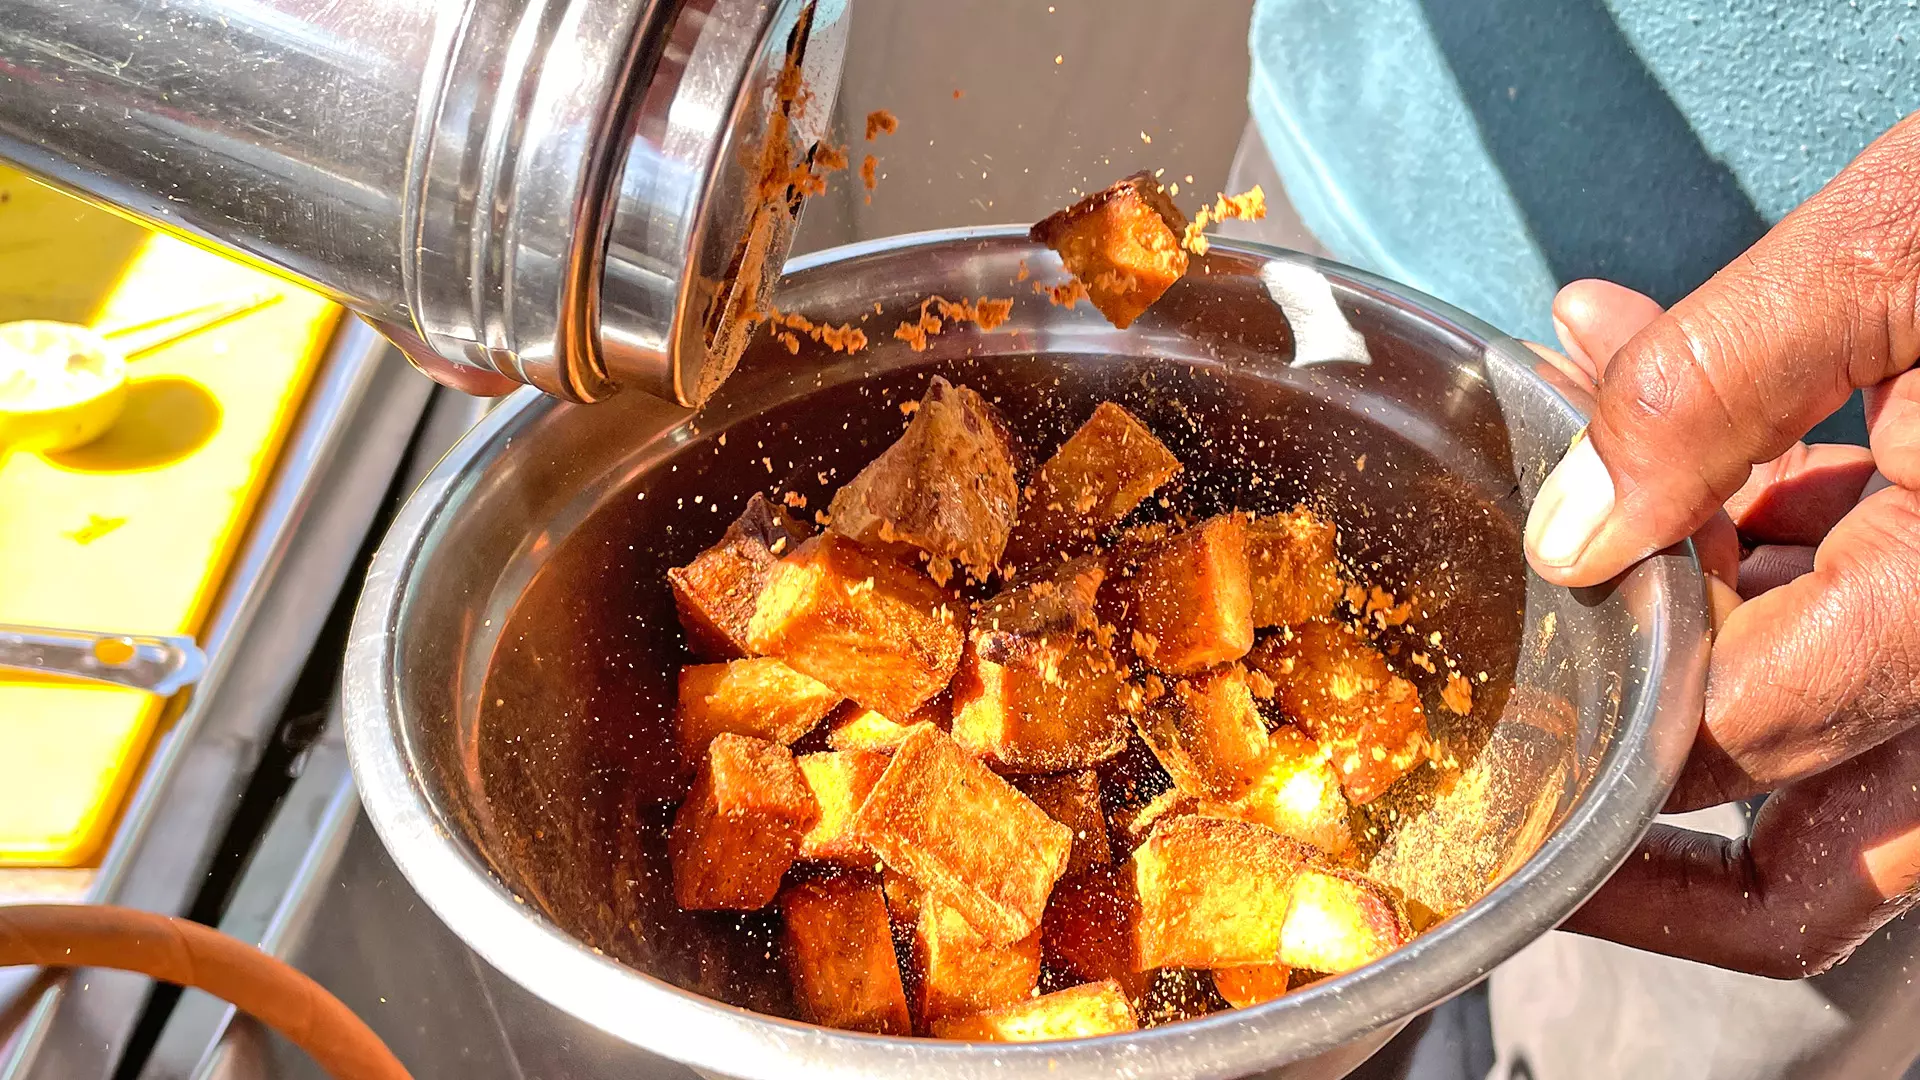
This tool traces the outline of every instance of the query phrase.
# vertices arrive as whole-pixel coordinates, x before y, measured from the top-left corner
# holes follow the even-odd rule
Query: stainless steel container
[[[1572,911],[1623,859],[1655,815],[1689,747],[1701,700],[1707,630],[1697,564],[1685,547],[1650,558],[1610,587],[1576,592],[1548,586],[1525,571],[1519,531],[1534,490],[1582,422],[1580,410],[1536,372],[1530,352],[1468,316],[1368,275],[1277,250],[1221,242],[1127,332],[1033,294],[1022,271],[1054,281],[1059,263],[1016,231],[902,237],[799,260],[780,287],[780,305],[819,320],[863,324],[875,345],[850,358],[758,339],[741,370],[698,415],[637,395],[585,410],[522,392],[470,433],[412,497],[377,555],[353,625],[344,698],[350,751],[368,814],[406,877],[438,915],[486,960],[548,1002],[634,1045],[712,1073],[761,1079],[858,1075],[997,1078],[1340,1076],[1410,1016],[1465,988]],[[1286,506],[1307,491],[1340,522],[1342,554],[1385,584],[1422,595],[1415,631],[1435,634],[1475,681],[1471,715],[1431,714],[1490,794],[1402,853],[1401,884],[1452,914],[1411,945],[1368,967],[1265,1004],[1123,1036],[1021,1047],[878,1038],[782,1020],[784,988],[769,966],[771,922],[680,915],[671,905],[661,832],[675,787],[669,725],[681,645],[663,573],[713,541],[753,491],[799,491],[812,507],[899,434],[901,412],[935,371],[982,390],[1035,442],[1059,439],[1101,399],[1119,399],[1144,416],[1187,463],[1187,498],[1255,509]],[[1012,320],[990,334],[955,328],[914,353],[890,332],[932,294],[1015,296]]]
[[[736,322],[778,274],[799,204],[782,184],[764,184],[766,163],[802,160],[825,130],[844,48],[846,0],[99,0],[0,0],[0,154],[53,183],[162,228],[295,278],[369,318],[416,359],[431,354],[575,401],[594,401],[623,386],[686,404],[711,391],[737,358]],[[781,75],[791,67],[807,94],[782,93]]]

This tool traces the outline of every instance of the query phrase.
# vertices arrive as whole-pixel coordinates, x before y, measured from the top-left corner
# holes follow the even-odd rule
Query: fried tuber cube
[[[1091,766],[1119,754],[1128,741],[1129,719],[1118,700],[1126,679],[1109,650],[1090,634],[1064,633],[1034,637],[972,632],[954,687],[953,735],[963,748],[1008,772],[1050,772]]]
[[[810,531],[790,517],[784,510],[756,492],[717,544],[701,553],[688,565],[668,570],[667,575],[679,618],[694,654],[707,659],[722,660],[755,655],[748,642],[748,627],[759,595],[774,564],[808,537]]]
[[[1228,665],[1190,679],[1179,680],[1170,692],[1148,704],[1135,720],[1141,735],[1180,791],[1198,798],[1232,800],[1252,785],[1269,753],[1267,729],[1248,687],[1247,672],[1236,665]]]
[[[1249,662],[1270,677],[1278,687],[1277,699],[1284,713],[1326,749],[1349,801],[1359,806],[1370,802],[1423,760],[1427,733],[1426,718],[1414,685],[1391,672],[1384,657],[1345,625],[1323,620],[1305,623],[1264,643]]]
[[[1256,627],[1287,626],[1330,615],[1343,593],[1336,553],[1334,526],[1303,506],[1292,511],[1255,518],[1248,525],[1248,553],[1252,584],[1253,620]]]
[[[681,908],[691,910],[758,910],[775,899],[782,878],[795,859],[802,836],[814,821],[818,808],[790,751],[780,744],[736,734],[719,734],[709,743],[690,792],[677,810],[668,841],[675,898]]]
[[[1217,968],[1276,962],[1293,881],[1305,858],[1304,847],[1265,828],[1244,822],[1197,815],[1164,819],[1133,854],[1128,866],[1140,910],[1136,931],[1136,964],[1142,968],[1166,967]]]
[[[775,657],[866,707],[894,719],[904,719],[946,687],[958,666],[964,643],[964,609],[920,571],[899,561],[871,553],[845,538],[829,533],[808,540],[774,566],[750,624],[749,643],[756,652]]]
[[[1100,867],[1062,880],[1056,887],[1046,909],[1042,932],[1043,955],[1050,969],[1090,983],[1109,979],[1118,983],[1132,1000],[1145,994],[1152,976],[1137,964],[1136,931],[1140,911],[1129,876],[1116,867]]]
[[[1096,632],[1100,623],[1098,606],[1101,590],[1108,577],[1105,556],[1097,553],[1077,557],[1065,562],[1038,567],[1023,576],[1020,583],[979,604],[970,625],[983,634],[1010,637],[1027,637]]]
[[[923,551],[943,568],[955,560],[983,580],[998,566],[1017,512],[1019,491],[1015,445],[996,411],[974,391],[935,376],[903,436],[838,491],[830,504],[830,530],[869,547],[910,556]]]
[[[1330,974],[1342,974],[1381,958],[1411,939],[1411,929],[1388,890],[1364,876],[1345,870],[1308,867],[1296,874],[1279,944],[1279,960],[1287,965]]]
[[[771,658],[758,657],[715,664],[690,665],[680,670],[675,721],[676,740],[684,760],[696,762],[714,737],[723,733],[743,734],[788,746],[812,730],[841,700],[841,694]]]
[[[1244,657],[1254,643],[1247,521],[1241,514],[1223,514],[1167,538],[1144,556],[1130,584],[1135,648],[1143,660],[1162,672],[1184,676]]]
[[[780,894],[783,946],[795,1001],[803,1017],[813,1023],[876,1034],[911,1035],[912,1025],[882,889],[869,875],[845,875],[795,883]]]
[[[1283,996],[1289,988],[1291,969],[1283,964],[1265,964],[1240,966],[1213,970],[1212,976],[1215,989],[1223,999],[1236,1008],[1243,1008],[1273,1000]]]
[[[1126,996],[1118,985],[1110,981],[1081,985],[961,1018],[940,1021],[933,1025],[933,1033],[940,1038],[989,1042],[1031,1042],[1085,1038],[1137,1030],[1138,1025]]]
[[[1016,777],[1013,784],[1051,817],[1073,831],[1073,843],[1065,874],[1074,875],[1097,866],[1104,866],[1112,860],[1101,796],[1099,776],[1090,770],[1053,775]]]
[[[1085,286],[1092,304],[1117,328],[1125,329],[1187,271],[1188,257],[1180,242],[1188,222],[1151,174],[1143,170],[1036,223],[1029,232],[1032,239],[1056,251],[1068,271]]]
[[[1083,425],[1034,474],[1008,549],[1008,561],[1023,566],[1055,557],[1057,553],[1088,546],[1181,471],[1180,461],[1150,430],[1123,407],[1103,401]]]
[[[1292,725],[1284,725],[1267,735],[1268,752],[1251,785],[1234,800],[1223,803],[1202,803],[1201,812],[1241,819],[1273,829],[1282,835],[1313,846],[1331,855],[1342,855],[1352,847],[1349,807],[1338,778],[1320,747]]]
[[[799,859],[834,862],[855,866],[871,866],[875,858],[867,846],[853,835],[852,824],[854,815],[888,765],[889,755],[881,752],[864,750],[856,751],[831,751],[802,755],[795,760],[819,809],[813,826],[802,837],[797,855]]]
[[[918,723],[931,723],[945,730],[951,728],[951,694],[943,692],[928,700],[901,721],[892,720],[878,712],[850,702],[828,720],[827,742],[830,748],[837,750],[876,750],[892,753]]]
[[[912,877],[926,892],[956,909],[978,932],[994,943],[1006,945],[1024,938],[1038,926],[1049,893],[1066,866],[1072,843],[1071,830],[1047,816],[1040,808],[961,749],[951,737],[929,724],[917,727],[901,745],[855,817],[855,833],[890,867]]]
[[[935,898],[925,898],[920,905],[913,935],[913,959],[920,977],[916,990],[917,1016],[924,1025],[1029,999],[1038,983],[1041,963],[1040,930],[1009,945],[996,944],[977,932],[957,911]]]

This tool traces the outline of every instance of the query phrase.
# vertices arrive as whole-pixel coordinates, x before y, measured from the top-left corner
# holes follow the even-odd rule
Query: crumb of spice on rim
[[[1181,245],[1195,254],[1205,255],[1210,244],[1202,231],[1208,224],[1232,219],[1259,220],[1266,216],[1266,203],[1264,191],[1258,184],[1240,195],[1219,194],[1214,204],[1200,209],[1186,228]]]
[[[877,187],[877,157],[871,154],[864,156],[860,169],[860,176],[865,189],[870,193]],[[869,193],[868,200],[870,204],[871,198]]]
[[[794,355],[799,351],[799,335],[803,334],[814,341],[826,345],[832,352],[852,354],[861,351],[870,343],[865,332],[849,323],[837,326],[816,323],[799,313],[781,311],[776,308],[768,308],[762,314],[778,340]]]
[[[872,141],[880,134],[894,135],[898,128],[898,119],[887,109],[878,109],[867,114],[865,121],[865,140]]]
[[[1052,305],[1070,308],[1089,297],[1087,285],[1077,278],[1071,278],[1057,285],[1049,285],[1037,281],[1033,283],[1033,288],[1036,293],[1046,296]]]
[[[942,332],[948,323],[972,322],[983,331],[991,331],[1006,321],[1011,313],[1012,298],[996,299],[982,296],[976,302],[963,298],[955,302],[936,295],[922,300],[917,319],[901,322],[894,332],[895,339],[906,342],[914,352],[924,351],[928,346],[929,338]]]

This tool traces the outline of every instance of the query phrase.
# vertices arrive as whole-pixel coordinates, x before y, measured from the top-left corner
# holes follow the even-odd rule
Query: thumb
[[[1920,168],[1920,114],[1915,114],[1875,141],[1838,176],[1715,277],[1627,341],[1603,367],[1592,423],[1541,487],[1529,516],[1526,537],[1529,559],[1542,577],[1565,586],[1604,582],[1640,558],[1689,536],[1741,487],[1753,465],[1779,456],[1859,387],[1871,386],[1912,366],[1920,355]]]

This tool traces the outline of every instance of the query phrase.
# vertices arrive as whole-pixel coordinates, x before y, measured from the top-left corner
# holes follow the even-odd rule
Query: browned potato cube
[[[1156,824],[1165,819],[1197,812],[1202,801],[1176,788],[1165,791],[1131,812],[1116,818],[1115,825],[1131,849],[1144,842]]]
[[[1049,776],[1016,777],[1014,784],[1052,818],[1073,830],[1074,838],[1066,874],[1075,875],[1096,866],[1104,866],[1112,860],[1102,806],[1099,779],[1095,772],[1089,770]]]
[[[892,720],[876,711],[864,708],[855,703],[848,703],[839,714],[829,718],[828,745],[835,750],[876,750],[892,753],[918,723],[932,723],[944,730],[951,728],[951,694],[942,691],[899,722]]]
[[[1184,676],[1243,657],[1253,645],[1252,598],[1246,520],[1239,514],[1224,514],[1167,539],[1143,558],[1130,588],[1136,649],[1142,659],[1163,672]]]
[[[1029,998],[1037,985],[1040,972],[1040,934],[1038,930],[1010,945],[997,945],[978,933],[957,911],[936,899],[926,898],[920,906],[913,937],[913,957],[920,976],[916,998],[918,1018],[922,1024],[968,1015]]]
[[[1349,871],[1308,867],[1296,875],[1280,938],[1279,959],[1285,965],[1339,975],[1381,958],[1410,939],[1411,933],[1404,916],[1389,893],[1382,887],[1361,875]]]
[[[1265,828],[1245,822],[1195,815],[1163,820],[1132,856],[1128,867],[1140,908],[1136,939],[1136,964],[1143,969],[1163,966],[1213,968],[1276,962],[1293,879],[1304,860],[1305,848]]]
[[[968,751],[1009,772],[1047,772],[1091,766],[1118,754],[1128,742],[1129,720],[1118,699],[1126,679],[1108,650],[1087,634],[1059,634],[1036,638],[1011,635],[972,633],[954,687],[953,737]]]
[[[878,1034],[911,1035],[912,1026],[881,886],[862,874],[798,882],[781,893],[784,949],[796,1003],[805,1019],[823,1025]]]
[[[1040,221],[1029,230],[1032,239],[1056,251],[1068,271],[1085,286],[1095,307],[1117,328],[1125,329],[1185,273],[1189,260],[1180,243],[1188,222],[1150,173],[1141,171]]]
[[[1136,962],[1136,928],[1140,910],[1129,879],[1116,868],[1102,867],[1060,881],[1049,902],[1043,924],[1043,948],[1048,968],[1085,981],[1115,980],[1133,1000],[1142,997],[1151,981],[1151,973],[1140,969]]]
[[[1044,564],[1021,578],[1021,583],[980,604],[970,622],[973,628],[984,634],[1013,637],[1095,632],[1099,623],[1098,603],[1100,591],[1107,578],[1106,560],[1102,554],[1089,554],[1058,564]]]
[[[1096,407],[1091,417],[1035,472],[1008,550],[1009,561],[1021,566],[1057,557],[1055,553],[1088,545],[1181,471],[1179,460],[1141,422],[1116,403],[1105,402]]]
[[[798,853],[800,859],[838,862],[858,866],[872,866],[874,854],[851,833],[853,816],[887,766],[889,755],[875,751],[836,751],[801,755],[796,762],[819,808],[816,822],[802,837]]]
[[[1112,981],[1081,985],[961,1018],[940,1021],[933,1025],[933,1033],[940,1038],[990,1042],[1031,1042],[1085,1038],[1137,1030],[1137,1023],[1125,993]]]
[[[904,719],[946,687],[958,666],[964,643],[964,609],[916,568],[871,553],[838,535],[826,534],[808,540],[774,567],[750,624],[749,643],[759,653],[780,658],[790,666],[889,718]]]
[[[1285,713],[1327,750],[1350,802],[1363,805],[1373,800],[1423,759],[1428,725],[1416,690],[1410,682],[1393,674],[1382,655],[1344,625],[1316,620],[1290,629],[1288,634],[1266,641],[1250,661],[1278,684],[1277,699]]]
[[[855,817],[855,832],[888,866],[912,877],[925,891],[955,908],[981,934],[997,944],[1009,944],[1028,936],[1039,923],[1050,890],[1064,870],[1072,844],[1071,830],[1055,821],[932,725],[921,725],[902,744]]]
[[[917,923],[921,905],[924,899],[924,890],[910,878],[891,868],[883,868],[881,877],[888,910],[896,923],[909,927]]]
[[[1011,438],[994,409],[974,391],[935,376],[903,436],[837,492],[830,505],[830,530],[867,546],[906,555],[921,551],[933,558],[935,577],[943,581],[949,559],[957,561],[982,580],[998,566],[1017,512],[1019,490],[1015,452]]]
[[[1175,684],[1172,692],[1151,703],[1135,719],[1141,734],[1179,790],[1199,798],[1229,800],[1237,797],[1251,785],[1268,756],[1268,734],[1248,686],[1246,672],[1234,664]]]
[[[677,743],[685,761],[697,761],[712,738],[721,733],[740,734],[788,745],[808,733],[841,699],[841,695],[813,679],[794,671],[780,660],[762,657],[715,664],[686,666],[679,674],[675,726]]]
[[[1226,803],[1204,803],[1200,811],[1250,821],[1336,856],[1345,853],[1352,845],[1348,804],[1341,790],[1340,781],[1321,748],[1292,725],[1283,725],[1268,736],[1269,752],[1253,784],[1236,799]]]
[[[1285,964],[1263,964],[1219,969],[1212,972],[1215,989],[1228,1003],[1237,1008],[1249,1007],[1279,998],[1287,992],[1292,971]]]
[[[1248,552],[1252,583],[1253,619],[1256,627],[1291,625],[1330,615],[1343,593],[1336,554],[1334,526],[1303,506],[1289,512],[1255,518],[1248,527]]]
[[[685,566],[668,570],[667,575],[683,628],[696,655],[717,660],[751,656],[747,631],[759,595],[774,564],[808,537],[808,530],[767,499],[755,493],[740,517],[728,528],[721,540]]]
[[[692,789],[677,811],[669,839],[675,899],[680,908],[692,910],[757,910],[772,902],[782,878],[794,860],[803,834],[816,818],[817,806],[788,748],[772,742],[734,734],[720,734],[711,741],[696,774]]]

